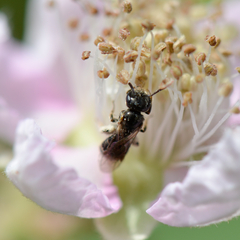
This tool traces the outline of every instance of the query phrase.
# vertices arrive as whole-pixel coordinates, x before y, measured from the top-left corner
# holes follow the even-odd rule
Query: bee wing
[[[101,154],[100,160],[100,164],[99,165],[102,172],[109,173],[113,171],[121,164],[122,160],[118,159],[117,160],[113,159],[112,160]]]
[[[119,151],[119,149],[123,149],[121,153],[115,155],[113,154],[104,154],[106,153],[101,154],[100,161],[100,169],[104,172],[111,172],[117,168],[120,165],[124,158],[126,154],[134,139],[140,130],[142,128],[140,127],[137,129],[132,133],[126,137],[118,141],[114,141],[109,144],[108,148],[105,152],[113,153]]]

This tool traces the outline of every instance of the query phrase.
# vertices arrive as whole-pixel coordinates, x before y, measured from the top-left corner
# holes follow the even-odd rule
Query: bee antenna
[[[151,97],[161,91],[165,89],[166,88],[162,89],[159,89],[150,95],[149,96]]]
[[[129,81],[128,84],[130,87],[132,91],[134,91],[134,87],[133,86]]]

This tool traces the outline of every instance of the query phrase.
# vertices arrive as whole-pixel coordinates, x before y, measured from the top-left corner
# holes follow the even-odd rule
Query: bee
[[[113,130],[112,135],[102,142],[100,149],[102,156],[101,155],[100,167],[103,172],[110,172],[117,168],[123,160],[132,144],[137,145],[136,137],[139,132],[146,132],[146,126],[143,127],[144,123],[144,117],[141,112],[148,114],[150,114],[152,107],[152,96],[161,91],[165,89],[167,86],[158,90],[152,94],[148,91],[141,88],[134,88],[131,83],[129,83],[130,89],[126,94],[126,104],[129,109],[121,111],[118,119],[113,117],[113,112],[111,113],[110,118],[112,122],[117,122],[117,127]],[[107,130],[104,132],[108,132]]]

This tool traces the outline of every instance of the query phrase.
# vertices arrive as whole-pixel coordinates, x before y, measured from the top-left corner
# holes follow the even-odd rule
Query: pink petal
[[[117,194],[116,188],[112,187],[110,182],[108,186],[103,183],[106,176],[95,175],[98,166],[93,164],[97,159],[99,152],[94,148],[86,150],[75,150],[72,152],[69,150],[54,150],[52,156],[51,151],[54,144],[42,136],[40,128],[35,124],[33,120],[27,119],[18,125],[14,158],[7,168],[6,171],[8,177],[24,195],[34,201],[41,206],[49,210],[71,215],[88,218],[92,218],[103,217],[119,210],[121,204]],[[98,184],[94,184],[90,179],[94,177]],[[113,191],[106,192],[106,187]],[[61,151],[62,157],[58,156]],[[78,165],[77,158],[80,164]],[[88,167],[92,164],[92,167]]]
[[[68,76],[67,75],[63,65],[59,62],[47,67],[43,67],[41,62],[32,54],[32,52],[11,41],[8,41],[0,44],[0,70],[1,74],[0,78],[0,95],[5,99],[9,106],[19,112],[23,116],[29,116],[37,118],[38,122],[44,126],[44,131],[48,136],[57,140],[62,141],[73,127],[79,122],[80,116],[78,107],[74,101],[69,87],[67,83]],[[57,122],[62,125],[60,129],[56,122]]]
[[[159,221],[172,226],[190,226],[205,225],[226,220],[240,214],[240,180],[239,176],[240,168],[240,126],[239,128],[226,130],[223,137],[219,142],[199,164],[192,166],[182,183],[178,182],[173,183],[166,186],[158,200],[146,211],[149,214]]]

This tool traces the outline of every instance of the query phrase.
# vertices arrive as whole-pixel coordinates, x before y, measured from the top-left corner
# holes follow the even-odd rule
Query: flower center
[[[102,36],[98,36],[95,40],[96,50],[94,54],[84,51],[82,59],[94,58],[95,93],[98,125],[102,126],[110,124],[109,117],[111,112],[116,118],[122,110],[126,110],[126,92],[130,89],[128,84],[153,92],[166,86],[167,88],[152,97],[152,110],[150,116],[144,115],[148,131],[137,134],[139,147],[131,147],[120,168],[113,173],[114,183],[118,186],[120,195],[124,206],[119,213],[97,221],[99,229],[104,233],[104,225],[114,224],[120,219],[127,219],[124,227],[130,231],[131,239],[144,239],[144,233],[148,233],[154,225],[148,217],[145,211],[151,202],[157,197],[163,185],[164,171],[168,165],[184,164],[189,160],[200,160],[220,138],[222,126],[232,113],[239,113],[239,102],[229,109],[229,97],[233,89],[233,77],[229,77],[229,66],[228,57],[230,52],[221,48],[221,39],[212,33],[207,35],[202,26],[200,31],[196,30],[196,23],[191,22],[186,18],[192,15],[202,16],[202,8],[200,14],[195,8],[195,13],[191,12],[191,7],[180,6],[178,2],[168,2],[156,1],[154,5],[141,1],[132,1],[132,6],[128,1],[124,1],[120,9],[107,10],[106,14],[113,27],[105,29]],[[143,233],[141,236],[136,234]],[[146,226],[150,226],[148,230]]]
[[[124,1],[123,10],[115,20],[114,27],[104,36],[98,36],[94,42],[97,47],[94,56],[94,69],[96,92],[97,115],[100,125],[105,125],[109,123],[108,117],[114,106],[114,115],[118,115],[120,111],[127,108],[125,104],[126,91],[130,88],[127,83],[131,83],[137,87],[147,89],[152,92],[171,82],[168,88],[153,97],[153,106],[151,115],[146,117],[147,125],[147,132],[139,136],[140,148],[144,148],[148,157],[153,159],[158,158],[162,165],[168,165],[173,162],[181,162],[208,151],[211,146],[218,140],[221,134],[221,127],[231,114],[237,111],[239,105],[238,101],[233,109],[229,110],[229,97],[233,89],[232,78],[227,78],[228,53],[220,48],[221,39],[213,35],[202,35],[202,39],[196,38],[191,31],[184,35],[178,26],[178,22],[174,22],[173,17],[178,7],[171,3],[167,12],[163,12],[160,23],[157,15],[151,17],[151,21],[145,19],[146,8],[143,14],[143,6],[136,6],[136,11],[125,12]],[[83,59],[87,59],[91,54],[88,52],[83,52]],[[148,3],[144,7],[149,8]]]

